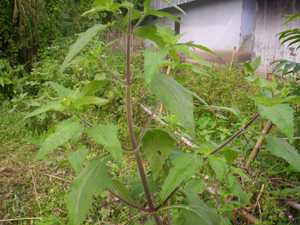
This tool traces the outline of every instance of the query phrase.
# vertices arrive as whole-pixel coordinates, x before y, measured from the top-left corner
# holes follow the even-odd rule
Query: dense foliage
[[[92,1],[79,1],[71,0],[65,1],[55,0],[51,1],[31,0],[20,0],[18,1],[4,0],[1,1],[0,16],[0,68],[1,72],[0,81],[0,91],[1,99],[10,98],[14,96],[18,91],[19,86],[16,80],[24,80],[27,76],[39,56],[38,51],[47,47],[54,41],[73,34],[82,30],[98,17],[82,19],[81,14],[91,5]]]
[[[29,64],[28,67],[33,62],[39,48],[48,46],[52,41],[60,37],[80,31],[81,24],[79,24],[81,12],[90,5],[89,1],[82,1],[84,4],[79,1],[75,1],[71,0],[67,1],[61,1],[57,0],[49,1],[32,0],[26,1],[21,0],[17,1],[3,0],[1,4],[0,38],[1,36],[0,45],[1,52],[0,57],[8,57],[12,64]]]

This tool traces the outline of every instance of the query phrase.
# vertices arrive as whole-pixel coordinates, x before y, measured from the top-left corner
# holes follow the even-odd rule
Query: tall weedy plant
[[[111,22],[107,24],[96,24],[80,35],[78,39],[71,47],[61,67],[62,74],[72,64],[74,59],[89,42],[98,34],[116,26],[123,28],[126,39],[126,59],[125,72],[121,74],[110,67],[103,56],[101,63],[106,70],[108,79],[104,78],[90,81],[83,87],[74,89],[67,88],[54,82],[49,83],[56,93],[56,98],[26,116],[31,117],[50,111],[63,112],[68,119],[57,124],[53,132],[47,136],[38,153],[37,159],[42,159],[58,147],[70,143],[82,143],[76,151],[69,153],[68,158],[76,173],[76,177],[71,185],[67,200],[67,205],[70,224],[75,225],[82,224],[87,216],[94,200],[95,194],[109,194],[115,197],[123,204],[138,212],[134,219],[130,219],[130,224],[144,224],[207,225],[230,224],[229,220],[224,219],[218,215],[217,211],[206,204],[199,196],[205,189],[204,174],[213,171],[213,175],[216,181],[226,185],[218,193],[226,203],[226,209],[220,209],[224,212],[247,205],[252,195],[244,192],[238,180],[247,177],[242,171],[231,165],[237,156],[236,152],[227,150],[225,155],[219,152],[237,138],[258,118],[257,114],[238,131],[220,145],[199,146],[196,139],[193,144],[189,140],[195,138],[194,111],[193,99],[198,100],[206,108],[210,107],[214,110],[232,110],[225,107],[210,106],[202,99],[172,78],[172,72],[178,68],[182,68],[202,74],[208,65],[189,49],[196,48],[214,54],[211,50],[201,45],[197,45],[191,42],[181,43],[172,29],[158,25],[141,25],[148,16],[163,17],[179,22],[177,17],[163,11],[158,11],[151,7],[151,1],[147,0],[141,5],[131,1],[116,2],[112,0],[96,0],[92,9],[86,12],[85,16],[94,13],[104,12],[112,18]],[[123,145],[118,138],[118,127],[114,124],[95,124],[86,120],[85,109],[91,105],[101,106],[109,103],[109,101],[96,95],[105,85],[106,82],[114,82],[125,90],[124,97],[128,131],[128,140],[131,144],[128,153],[133,155],[138,170],[139,182],[123,170],[129,157],[124,155]],[[145,92],[151,94],[160,103],[172,117],[174,133],[169,133],[165,122],[158,118],[165,126],[150,126],[153,118],[158,119],[154,109],[149,113],[150,117],[142,127],[138,128],[135,124],[134,106],[139,106],[139,103],[133,102],[132,93],[133,84],[139,79],[143,80]],[[152,47],[143,51],[144,64],[142,77],[133,73],[132,64],[133,59],[132,52],[134,35],[152,43]],[[102,155],[87,159],[88,149],[84,144],[87,138],[102,146],[106,153]],[[181,63],[182,54],[193,58],[196,64]],[[183,148],[182,141],[189,145]],[[107,44],[102,48],[107,48],[111,44]],[[228,202],[229,197],[232,201]]]

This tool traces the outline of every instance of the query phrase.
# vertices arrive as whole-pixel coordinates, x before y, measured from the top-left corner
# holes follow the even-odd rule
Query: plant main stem
[[[143,164],[142,158],[136,136],[135,137],[134,129],[133,112],[132,107],[131,86],[132,82],[131,63],[131,58],[132,36],[132,26],[131,22],[132,14],[132,8],[129,8],[128,15],[127,41],[126,50],[126,101],[127,117],[128,129],[131,141],[132,146],[136,160],[138,168],[139,173],[145,194],[145,195],[150,211],[155,212],[155,207],[151,191],[150,190],[148,182]],[[154,213],[153,216],[157,225],[162,225],[161,219],[157,213]]]

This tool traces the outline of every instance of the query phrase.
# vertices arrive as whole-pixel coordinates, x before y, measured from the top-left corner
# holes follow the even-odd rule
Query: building
[[[244,61],[258,56],[262,56],[262,65],[259,72],[267,73],[271,72],[272,68],[270,64],[275,60],[284,58],[296,61],[300,59],[300,54],[295,49],[280,45],[277,34],[288,27],[292,27],[300,24],[292,24],[286,25],[284,22],[284,15],[293,13],[300,12],[300,0],[171,0],[172,4],[178,5],[187,13],[184,15],[163,0],[153,0],[152,3],[155,8],[172,12],[180,17],[181,24],[165,19],[159,19],[158,23],[163,23],[175,28],[182,36],[180,41],[192,41],[196,43],[202,44],[214,50],[219,55],[218,59],[201,53],[210,60],[220,60],[226,62],[230,61],[234,58]]]

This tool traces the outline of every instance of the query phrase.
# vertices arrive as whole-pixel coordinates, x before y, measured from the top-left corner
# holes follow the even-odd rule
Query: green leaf
[[[276,66],[274,66],[273,73],[276,75],[286,75],[291,74],[289,75],[294,75],[294,73],[299,73],[300,71],[300,63],[294,62],[296,61],[286,60],[277,60],[272,63],[272,64]]]
[[[270,81],[256,75],[253,75],[246,77],[246,80],[253,83],[254,84],[255,84],[260,87],[260,88],[270,90],[268,91],[272,90],[270,91],[275,91],[277,87],[277,83],[274,81]]]
[[[151,217],[150,219],[148,219],[146,223],[143,225],[155,225],[155,223]]]
[[[36,116],[43,113],[50,111],[58,111],[60,112],[65,110],[66,109],[64,105],[61,104],[61,101],[52,101],[54,102],[50,102],[43,106],[42,106],[30,113],[25,116],[25,119]]]
[[[160,10],[155,10],[155,9],[151,7],[151,0],[145,0],[144,3],[144,16],[148,16],[150,15],[155,16],[160,18],[164,17],[169,19],[172,20],[179,22],[180,22],[179,17],[175,16],[168,12]]]
[[[95,24],[94,26],[90,28],[86,31],[80,34],[79,37],[75,43],[71,46],[67,55],[61,67],[61,71],[63,72],[64,70],[70,63],[77,54],[94,38],[99,32],[104,30],[106,27],[105,25],[99,24]]]
[[[163,184],[161,193],[160,194],[161,199],[166,199],[168,196],[176,188],[183,182],[187,179],[189,178],[197,172],[201,166],[203,162],[201,158],[199,158],[196,154],[182,153],[175,158],[175,159],[173,163],[174,165],[170,170],[168,175]]]
[[[194,180],[191,180],[185,185],[184,190],[185,195],[189,197],[187,198],[198,197],[198,195],[204,192],[206,188],[206,185],[203,180],[196,179],[192,179]]]
[[[240,111],[237,109],[231,107],[217,106],[212,105],[208,105],[203,107],[207,107],[209,109],[217,111],[222,111],[227,112],[225,111],[232,113],[234,115],[239,117],[240,115]]]
[[[286,21],[285,24],[290,23],[295,21],[300,20],[300,13],[292,13],[294,14],[289,14],[284,17],[286,17]]]
[[[179,17],[173,15],[165,11],[157,10],[150,8],[148,8],[145,13],[145,15],[150,15],[155,16],[161,18],[167,18],[174,21],[180,22]]]
[[[72,90],[61,85],[57,83],[53,82],[48,82],[50,85],[55,91],[59,97],[66,97],[72,95],[74,93],[73,90]]]
[[[196,44],[192,42],[187,42],[185,43],[181,43],[178,45],[185,45],[189,47],[195,48],[201,50],[205,52],[211,53],[211,54],[215,55],[215,52],[209,48],[205,46],[200,44]]]
[[[150,164],[153,174],[157,177],[162,169],[165,162],[169,156],[171,151],[175,149],[176,147],[176,143],[172,137],[166,132],[162,130],[156,129],[152,130],[149,130],[145,135],[142,141],[142,148]]]
[[[253,194],[244,192],[238,180],[234,175],[230,174],[229,174],[227,178],[228,178],[228,181],[229,195],[233,195],[237,197],[238,197],[239,202],[241,205],[245,205],[249,203],[252,195]]]
[[[60,122],[56,127],[55,132],[49,135],[42,144],[38,153],[35,160],[39,160],[46,156],[46,155],[54,150],[58,147],[64,144],[70,140],[80,136],[82,131],[82,127],[79,121],[75,119],[70,119]]]
[[[147,49],[144,52],[144,74],[146,83],[149,84],[155,76],[160,74],[160,68],[164,62],[167,52],[165,51],[154,51]]]
[[[289,101],[289,98],[277,97],[270,98],[259,96],[255,96],[253,97],[249,97],[254,100],[256,104],[258,104],[266,106],[272,106],[287,102]]]
[[[167,46],[174,45],[176,44],[179,38],[179,37],[175,35],[173,30],[171,28],[162,26],[157,26],[152,25],[148,26],[143,26],[138,28],[135,32],[136,35],[144,39],[147,39],[155,43],[159,48],[163,48]]]
[[[299,105],[300,103],[300,96],[288,96],[286,100],[288,103]]]
[[[256,59],[255,57],[255,60],[247,62],[244,64],[244,68],[246,73],[249,74],[255,74],[257,70],[261,64],[261,57],[257,57]]]
[[[293,116],[294,112],[293,108],[286,104],[277,104],[279,105],[268,106],[258,105],[258,109],[261,116],[266,118],[267,119],[272,121],[290,140],[293,138],[294,132],[294,118]]]
[[[111,153],[112,157],[116,160],[120,162],[122,159],[123,152],[119,141],[117,135],[118,130],[116,126],[111,124],[107,124],[109,125],[99,125],[95,127],[89,128],[87,132],[88,136],[94,140],[97,144],[103,145],[106,150]]]
[[[114,4],[110,5],[100,5],[93,7],[89,10],[84,12],[82,15],[83,16],[92,15],[96,13],[104,11],[115,12],[118,10],[121,5],[119,4]]]
[[[183,128],[184,127],[191,135],[194,135],[194,117],[193,112],[194,108],[193,103],[193,98],[191,93],[169,76],[159,75],[154,78],[149,85],[151,92],[156,95],[171,113],[175,114],[176,118]]]
[[[206,156],[206,157],[210,155],[211,155],[212,151],[216,148],[217,145],[215,143],[209,142],[206,142],[202,143],[202,144],[198,146],[197,153],[200,153],[202,155]]]
[[[290,188],[285,188],[281,190],[278,190],[272,191],[272,194],[277,196],[284,197],[295,197],[296,195],[300,195],[300,186],[296,186],[298,187]]]
[[[108,172],[108,169],[100,157],[91,161],[87,167],[83,169],[79,176],[75,179],[71,186],[70,192],[67,199],[67,205],[70,222],[73,225],[78,225],[82,223],[86,217],[90,209],[93,199],[93,195],[102,193],[106,188],[110,188],[112,185],[112,181],[111,176]]]
[[[172,224],[177,225],[221,225],[221,221],[222,221],[220,216],[215,209],[208,207],[198,196],[196,199],[195,195],[193,198],[188,198],[187,201],[188,205],[185,205],[181,207],[178,207],[180,210],[178,215],[176,219]]]
[[[107,82],[106,80],[96,80],[92,81],[85,85],[81,91],[81,94],[84,96],[91,96],[95,95],[95,94],[106,86]]]
[[[157,34],[163,39],[166,44],[166,45],[171,46],[177,44],[177,43],[179,40],[180,36],[175,34],[174,30],[168,26],[163,26],[159,25],[161,26],[157,26]]]
[[[83,167],[83,164],[88,154],[88,149],[86,147],[82,147],[77,150],[77,151],[69,153],[68,158],[69,161],[72,167],[75,171],[76,175],[79,175]]]
[[[216,175],[216,177],[219,181],[223,181],[227,172],[228,172],[228,166],[225,159],[219,157],[211,156],[209,158],[209,163],[211,167],[214,171]]]
[[[107,104],[109,101],[103,98],[98,97],[94,96],[81,96],[83,97],[79,97],[72,100],[72,104],[77,108],[79,108],[86,105],[94,105],[101,106]]]
[[[241,152],[241,151],[236,148],[233,148],[225,147],[222,152],[223,152],[223,154],[226,160],[229,164],[233,164],[233,162],[237,159]]]
[[[113,5],[114,1],[112,0],[95,0],[93,4],[95,6],[104,6],[109,7]]]
[[[300,172],[300,155],[297,150],[286,141],[278,138],[271,135],[268,135],[266,139],[267,141],[267,148],[270,153],[285,160],[286,161],[295,169]]]
[[[299,42],[300,44],[300,30],[299,28],[295,28],[293,29],[289,29],[284,31],[280,33],[279,34],[279,38],[282,45],[286,43],[288,47],[296,45],[295,46],[298,50],[300,47]]]
[[[178,4],[174,3],[170,0],[166,0],[167,3],[179,12],[183,14],[184,15],[186,15],[186,13],[183,9],[178,6]]]
[[[163,48],[166,44],[163,38],[159,35],[158,36],[157,27],[152,25],[153,26],[143,26],[136,29],[135,34],[140,37],[144,39],[147,39],[153,42],[158,46],[161,48]]]
[[[118,180],[114,179],[113,182],[112,191],[113,191],[123,198],[124,199],[128,201],[129,202],[134,202],[135,200],[133,199],[131,194],[132,194],[127,188],[127,187]]]

